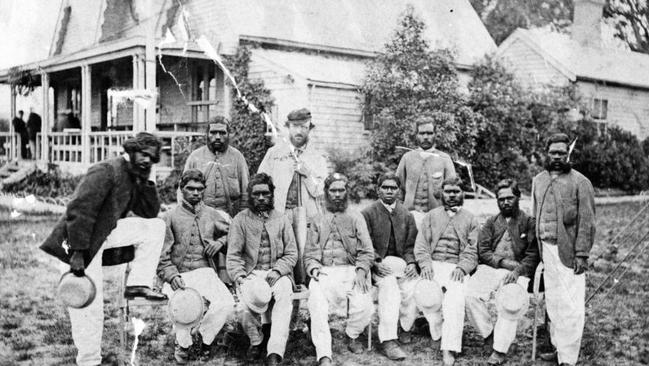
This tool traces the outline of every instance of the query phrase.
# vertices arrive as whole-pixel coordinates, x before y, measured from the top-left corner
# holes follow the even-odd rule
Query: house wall
[[[583,81],[577,81],[578,89],[583,98],[591,103],[594,98],[607,100],[608,104],[607,119],[600,121],[617,125],[635,134],[640,139],[646,139],[649,135],[649,90],[634,89],[617,86],[611,86],[600,83],[596,83]]]
[[[101,108],[101,99],[102,93],[106,93],[106,89],[110,88],[115,89],[128,89],[132,88],[133,78],[132,59],[122,59],[95,65],[92,65],[91,95],[91,130],[99,130],[101,126],[102,113]],[[117,126],[121,126],[132,125],[133,119],[133,103],[129,101],[117,106],[117,115],[114,122]]]
[[[555,85],[567,85],[569,82],[568,78],[563,74],[537,51],[520,39],[516,39],[509,47],[499,53],[499,57],[503,62],[507,69],[511,72],[524,84],[531,86],[535,86],[548,84]]]

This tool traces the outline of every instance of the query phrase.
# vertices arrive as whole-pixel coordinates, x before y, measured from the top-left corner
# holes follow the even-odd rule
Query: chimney
[[[603,13],[603,7],[607,0],[574,0],[574,12],[572,30],[572,38],[582,46],[600,48],[602,43],[601,21]]]

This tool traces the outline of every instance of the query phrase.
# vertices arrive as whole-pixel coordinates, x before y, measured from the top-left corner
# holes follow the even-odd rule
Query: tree
[[[625,42],[633,51],[645,53],[649,53],[649,6],[647,0],[608,0],[608,4],[604,7],[604,16],[612,21],[615,28],[615,36]]]
[[[561,32],[565,32],[572,22],[573,6],[573,1],[569,0],[538,0],[530,1],[508,0],[471,0],[470,2],[482,20],[490,34],[496,43],[499,44],[505,39],[517,28],[526,28],[541,27],[550,25],[555,30]]]
[[[392,38],[385,46],[385,51],[368,65],[366,77],[362,87],[366,102],[366,112],[374,115],[377,122],[371,138],[372,158],[385,162],[389,168],[395,169],[404,151],[395,149],[396,146],[415,147],[415,127],[413,121],[417,116],[428,115],[436,120],[436,146],[443,150],[457,152],[457,156],[468,158],[473,154],[475,132],[480,121],[470,108],[466,107],[459,89],[459,84],[452,53],[447,50],[431,51],[427,42],[423,37],[424,23],[415,15],[412,7],[408,6],[399,21],[399,25]]]

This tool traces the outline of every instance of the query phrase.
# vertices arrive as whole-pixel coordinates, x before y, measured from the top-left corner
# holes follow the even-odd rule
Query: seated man
[[[396,199],[401,185],[400,179],[394,173],[387,173],[380,176],[377,182],[379,199],[361,212],[365,219],[374,248],[375,258],[373,270],[373,278],[378,288],[378,303],[379,321],[378,334],[384,354],[391,360],[403,360],[406,356],[396,340],[399,320],[403,331],[398,339],[402,343],[411,343],[410,331],[418,312],[414,299],[414,289],[419,277],[413,250],[417,232],[414,216]],[[387,257],[397,257],[405,261],[406,265],[405,273],[396,276],[383,261]]]
[[[234,301],[232,295],[208,262],[218,252],[225,249],[228,229],[231,220],[227,214],[205,205],[202,200],[205,187],[205,178],[199,170],[189,169],[182,174],[179,184],[182,194],[182,202],[165,216],[166,226],[165,242],[158,267],[158,276],[166,282],[163,291],[171,296],[171,291],[188,287],[195,289],[211,303],[198,328],[203,340],[201,358],[210,358],[210,345],[234,309]],[[188,360],[188,349],[192,344],[191,328],[177,328],[176,333],[176,345],[174,355],[177,364],[185,364]]]
[[[368,275],[374,254],[371,242],[364,219],[359,213],[348,210],[347,178],[336,173],[326,178],[324,185],[326,213],[316,215],[308,233],[304,257],[306,271],[312,279],[309,286],[310,292],[308,306],[311,317],[311,333],[320,365],[330,365],[332,361],[332,353],[331,336],[328,321],[329,308],[343,316],[347,316],[346,333],[348,337],[348,348],[354,353],[362,353],[362,345],[358,340],[359,335],[370,322],[373,304],[369,291],[370,284]]]
[[[444,366],[454,365],[456,353],[461,351],[463,327],[465,312],[465,283],[469,275],[477,267],[477,250],[476,245],[479,226],[477,219],[469,212],[462,208],[464,197],[461,187],[461,180],[455,176],[442,182],[442,206],[436,208],[427,213],[421,224],[421,229],[417,236],[414,249],[414,254],[421,271],[421,277],[425,280],[434,280],[445,290],[442,303],[441,312],[422,311],[428,322],[433,340],[441,340]]]
[[[271,287],[274,304],[271,310],[271,323],[270,335],[267,346],[267,365],[279,365],[284,353],[289,332],[290,320],[293,308],[292,299],[292,273],[297,260],[297,249],[293,229],[287,217],[274,209],[274,185],[271,177],[263,173],[259,173],[252,178],[248,185],[248,208],[236,215],[229,229],[226,265],[228,273],[239,289],[245,280],[257,277],[265,279]],[[244,308],[239,317],[243,327],[250,340],[249,359],[261,357],[263,336],[261,329],[261,314],[256,313],[242,301],[240,305]]]
[[[478,239],[478,250],[479,266],[467,285],[467,304],[468,319],[488,342],[493,341],[493,351],[487,363],[491,365],[503,365],[509,347],[515,338],[518,319],[499,316],[494,328],[486,305],[492,294],[504,284],[518,283],[525,291],[539,261],[539,255],[536,241],[534,220],[519,209],[520,191],[516,182],[510,179],[504,179],[496,185],[497,202],[500,213],[489,218],[480,231]],[[519,314],[524,316],[524,310]]]

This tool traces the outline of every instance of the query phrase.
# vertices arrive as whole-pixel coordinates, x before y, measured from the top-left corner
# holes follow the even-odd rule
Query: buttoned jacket
[[[420,155],[424,150],[420,148],[416,150],[407,152],[401,159],[397,168],[396,173],[403,185],[402,192],[404,201],[403,202],[407,210],[414,210],[414,200],[417,187],[421,174],[424,170],[424,164],[432,164],[432,169],[435,175],[428,178],[428,211],[441,205],[441,191],[443,180],[457,175],[451,158],[447,153],[434,149],[431,155],[425,158]]]
[[[265,228],[269,236],[271,255],[271,270],[275,270],[281,274],[293,278],[293,270],[298,258],[296,242],[291,224],[286,216],[275,210],[271,210],[267,219],[262,218],[248,208],[235,216],[230,227],[227,239],[228,245],[226,261],[226,268],[231,279],[236,281],[240,277],[249,275],[257,265],[262,232]]]
[[[478,261],[477,254],[477,240],[479,228],[479,224],[475,216],[464,209],[459,210],[451,219],[443,206],[441,206],[428,212],[423,219],[415,242],[414,253],[416,259],[421,269],[432,266],[432,257],[438,244],[440,238],[450,224],[457,235],[459,242],[459,247],[453,251],[459,253],[457,260],[457,267],[461,268],[465,274],[470,274],[475,270]]]
[[[208,206],[201,202],[194,207],[183,201],[176,207],[164,215],[166,226],[165,240],[157,270],[159,277],[168,283],[181,273],[203,267],[209,262],[204,250],[204,243],[215,243],[219,249],[225,251],[227,243],[227,236],[231,220],[227,213]],[[201,249],[204,260],[196,262],[186,257],[191,248],[192,243],[202,243]]]
[[[539,254],[537,245],[534,219],[518,208],[514,213],[508,223],[504,216],[500,213],[488,218],[480,230],[478,237],[478,251],[479,263],[486,264],[494,268],[502,268],[501,261],[503,257],[495,253],[496,248],[507,231],[511,240],[514,259],[520,263],[516,270],[517,274],[532,278],[539,261]]]
[[[417,229],[414,218],[410,212],[399,202],[395,202],[395,206],[391,213],[380,200],[375,202],[361,211],[367,225],[374,249],[376,259],[383,259],[387,253],[390,240],[390,233],[393,229],[397,254],[409,264],[416,263],[414,256],[414,246],[417,234]]]
[[[539,250],[542,259],[542,246],[539,228],[542,209],[548,212],[556,212],[557,222],[557,241],[559,256],[563,265],[573,269],[575,257],[587,258],[594,242],[595,234],[595,213],[594,192],[591,182],[578,171],[571,169],[568,173],[559,175],[553,179],[548,171],[543,171],[533,178],[532,192],[533,208],[536,219],[536,231],[539,244]],[[554,195],[554,201],[547,199],[551,191]]]
[[[368,230],[363,216],[355,210],[348,209],[343,212],[332,213],[328,211],[315,217],[309,229],[307,237],[307,242],[305,246],[304,259],[305,267],[308,274],[311,274],[313,269],[322,267],[323,255],[324,247],[332,231],[337,230],[347,253],[347,257],[348,263],[364,270],[368,273],[373,262],[374,256],[374,252]]]
[[[295,158],[290,143],[286,142],[280,142],[268,150],[258,170],[259,173],[266,173],[272,177],[275,186],[274,199],[274,206],[276,210],[283,213],[285,209],[288,192],[291,183],[295,172]],[[307,217],[311,218],[322,211],[319,202],[322,198],[324,194],[324,180],[329,173],[328,161],[324,155],[314,147],[312,143],[308,143],[298,158],[310,171],[311,175],[307,177],[302,177],[301,195],[302,199],[302,204],[305,208]]]
[[[39,248],[68,264],[73,250],[83,250],[86,267],[99,250],[103,243],[110,233],[117,225],[118,220],[125,217],[130,212],[144,218],[153,218],[157,216],[160,206],[157,190],[154,183],[150,181],[137,184],[135,176],[130,171],[129,167],[130,163],[120,156],[106,160],[91,166],[75,190],[64,214],[55,226],[52,232]]]

